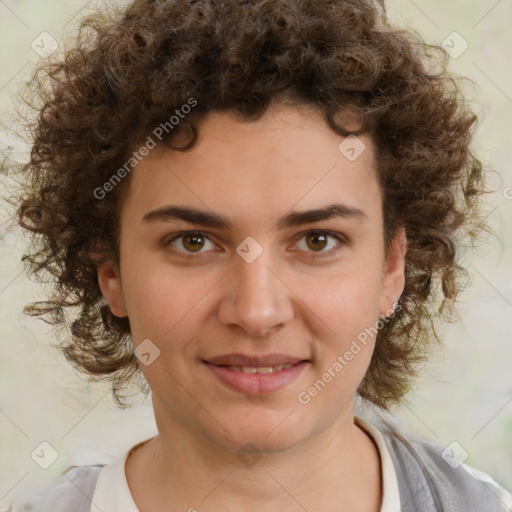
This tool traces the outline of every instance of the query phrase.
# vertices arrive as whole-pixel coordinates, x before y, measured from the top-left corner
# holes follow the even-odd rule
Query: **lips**
[[[205,361],[205,365],[222,384],[230,389],[243,394],[253,396],[259,396],[277,392],[295,381],[310,362],[302,360],[293,365],[285,366],[279,370],[262,373],[247,373],[242,370],[248,370],[247,365],[243,368],[233,366],[217,365]]]
[[[307,361],[307,359],[279,353],[274,353],[263,355],[249,355],[238,353],[234,353],[215,356],[204,361],[217,366],[258,367],[266,367],[280,365],[294,365],[302,361]]]
[[[253,396],[264,395],[278,391],[286,386],[299,377],[305,367],[309,364],[309,360],[302,358],[280,353],[273,353],[262,355],[252,355],[237,353],[216,356],[203,361],[205,365],[222,384],[237,392]]]

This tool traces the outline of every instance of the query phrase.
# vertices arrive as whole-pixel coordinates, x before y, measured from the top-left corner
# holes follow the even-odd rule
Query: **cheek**
[[[372,356],[380,307],[381,272],[374,260],[373,265],[362,261],[329,276],[318,277],[303,281],[298,291],[298,295],[305,298],[304,302],[307,306],[304,311],[309,310],[309,319],[318,327],[315,335],[314,352],[318,365],[318,376],[322,381],[335,383],[328,386],[330,390],[323,395],[326,400],[332,393],[338,397],[344,394],[348,397],[356,389],[366,372]]]
[[[358,279],[344,281],[328,293],[320,294],[316,297],[316,309],[326,326],[315,340],[314,353],[317,364],[315,372],[316,376],[311,382],[311,388],[304,389],[306,399],[318,396],[315,400],[318,407],[323,404],[336,403],[340,405],[352,399],[367,371],[373,353],[379,315],[379,302],[375,287],[363,287]]]
[[[141,364],[140,368],[151,389],[157,394],[166,393],[181,395],[182,387],[178,384],[169,389],[170,384],[185,383],[187,374],[190,369],[186,368],[185,361],[193,357],[199,331],[205,322],[205,305],[197,291],[203,289],[204,281],[194,284],[189,279],[179,278],[169,272],[165,280],[153,267],[153,272],[132,274],[129,287],[126,291],[127,307],[134,346],[141,344],[141,353],[143,344],[150,347],[150,353],[158,354],[150,365]],[[151,340],[151,344],[147,345],[146,339]],[[184,394],[183,399],[188,399]]]
[[[328,275],[318,276],[311,276],[307,279],[297,279],[297,293],[317,316],[333,331],[339,335],[354,334],[354,330],[364,327],[378,319],[380,307],[380,298],[382,287],[381,269],[362,264],[353,266]]]
[[[206,275],[194,276],[163,266],[153,266],[147,269],[138,265],[134,265],[126,271],[126,281],[128,285],[124,287],[124,294],[133,337],[135,346],[143,339],[149,338],[153,340],[163,352],[177,351],[185,343],[191,339],[204,322],[205,307],[208,301],[208,291],[215,286],[216,281]]]

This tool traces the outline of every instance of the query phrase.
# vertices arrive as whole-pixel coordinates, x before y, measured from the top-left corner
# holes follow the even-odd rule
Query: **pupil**
[[[323,234],[310,234],[307,239],[309,244],[312,240],[314,245],[315,244],[319,241],[320,241],[321,247],[316,247],[318,249],[323,249],[326,245],[326,236]],[[315,249],[315,247],[312,247],[313,248]]]

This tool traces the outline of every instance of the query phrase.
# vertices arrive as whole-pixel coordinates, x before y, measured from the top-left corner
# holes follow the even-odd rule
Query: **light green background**
[[[455,440],[470,454],[467,463],[490,474],[507,488],[512,490],[512,344],[510,330],[512,322],[512,200],[504,196],[512,197],[511,135],[512,99],[512,73],[510,64],[512,51],[512,2],[508,0],[393,0],[388,3],[391,18],[401,25],[415,27],[428,41],[440,43],[456,30],[470,45],[461,56],[451,61],[451,68],[479,84],[473,99],[482,119],[475,143],[477,153],[500,174],[493,175],[491,186],[497,191],[490,199],[489,220],[503,242],[485,250],[483,255],[469,259],[472,285],[462,298],[463,322],[443,328],[447,349],[428,368],[417,390],[397,413],[408,424],[424,436],[445,447]],[[30,281],[22,271],[23,243],[16,234],[7,233],[5,220],[9,206],[1,201],[0,206],[0,334],[0,507],[26,488],[36,490],[49,486],[68,465],[105,462],[139,440],[156,433],[149,404],[140,403],[127,411],[114,410],[107,385],[85,385],[59,354],[48,349],[48,341],[55,336],[43,321],[23,316],[22,307],[30,301],[44,299],[44,288]],[[95,5],[81,0],[0,0],[0,105],[2,122],[8,124],[12,96],[29,76],[31,65],[39,59],[30,44],[44,31],[59,41],[77,24],[74,19]],[[43,440],[48,442],[58,451],[58,459],[49,469],[43,470],[32,461],[30,454]],[[11,139],[2,136],[2,145]]]

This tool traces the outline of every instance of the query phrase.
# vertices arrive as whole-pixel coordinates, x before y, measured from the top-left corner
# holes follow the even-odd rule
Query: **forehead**
[[[124,207],[140,219],[150,209],[171,204],[185,204],[213,210],[241,221],[253,216],[271,222],[285,210],[301,210],[321,207],[328,204],[341,203],[364,210],[368,217],[378,216],[381,209],[381,195],[374,158],[373,142],[369,134],[347,139],[332,130],[325,121],[321,113],[309,108],[279,106],[268,111],[259,120],[251,122],[241,121],[229,112],[209,112],[198,125],[198,139],[193,147],[186,151],[175,151],[159,145],[136,165],[132,172],[131,180]]]

